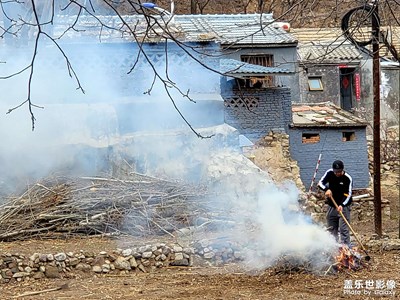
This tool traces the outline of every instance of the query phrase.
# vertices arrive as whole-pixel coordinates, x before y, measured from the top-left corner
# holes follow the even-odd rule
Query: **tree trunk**
[[[258,0],[258,13],[262,13],[264,4],[264,0]]]
[[[197,0],[191,0],[191,14],[197,14]]]

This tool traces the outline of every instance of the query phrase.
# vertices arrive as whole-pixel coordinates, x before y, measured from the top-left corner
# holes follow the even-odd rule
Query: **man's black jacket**
[[[349,174],[344,171],[344,174],[340,176],[336,176],[332,169],[327,170],[318,183],[318,187],[324,191],[331,190],[334,199],[338,206],[349,206],[352,202],[352,187],[353,183],[352,178]],[[327,199],[330,206],[335,207],[331,199]]]

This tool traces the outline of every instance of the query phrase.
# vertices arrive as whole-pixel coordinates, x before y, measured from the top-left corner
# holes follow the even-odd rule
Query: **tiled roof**
[[[235,15],[179,15],[175,16],[175,22],[185,31],[188,40],[198,41],[202,39],[202,35],[214,35],[216,40],[218,40],[223,44],[272,44],[293,43],[297,42],[294,37],[279,27],[275,28],[272,24],[274,21],[271,14],[239,14]]]
[[[158,15],[148,19],[141,15],[122,16],[126,22],[135,33],[138,38],[147,42],[156,42],[165,41],[164,37],[170,33],[178,40],[184,42],[201,42],[214,41],[225,45],[234,44],[256,44],[260,45],[269,44],[295,44],[296,40],[292,35],[281,28],[273,24],[274,21],[271,14],[237,14],[225,15],[175,15],[169,22]],[[123,40],[132,41],[133,37],[129,32],[129,28],[121,22],[119,18],[115,16],[99,16],[97,20],[90,16],[81,16],[78,21],[74,26],[74,30],[69,30],[62,38],[76,38],[84,36],[92,36],[104,42],[115,40]],[[56,30],[55,35],[59,35],[63,33],[68,26],[74,24],[75,17],[60,17],[60,21]],[[107,26],[101,27],[101,34],[99,37],[100,25],[99,21]],[[111,29],[120,27],[119,31]],[[165,26],[169,27],[166,34]],[[151,30],[148,30],[150,24],[152,25]]]
[[[366,127],[368,123],[364,120],[355,116],[351,113],[342,109],[330,102],[323,102],[325,103],[305,104],[292,104],[292,108],[293,126],[296,127]]]
[[[306,46],[314,46],[314,48],[322,48],[330,43],[338,45],[342,44],[341,48],[346,48],[337,53],[332,53],[332,58],[337,57],[338,59],[342,57],[347,60],[346,57],[350,57],[360,51],[357,47],[348,41],[340,28],[291,28],[291,32],[298,40],[300,49]],[[381,31],[385,32],[388,40],[393,44],[398,53],[400,52],[400,26],[382,26]],[[380,46],[380,56],[392,59],[392,55],[382,43]],[[371,35],[371,28],[364,27],[366,28],[360,28],[357,32],[367,38]],[[304,57],[306,49],[299,54]],[[367,49],[371,50],[370,44]],[[349,45],[352,45],[352,51],[349,46]]]
[[[319,62],[323,61],[327,62],[336,61],[360,61],[363,57],[359,49],[354,45],[347,41],[341,30],[336,28],[333,29],[303,28],[301,29],[295,29],[291,30],[292,34],[295,35],[299,42],[298,47],[298,53],[301,61],[311,61]]]
[[[286,69],[274,67],[266,67],[258,65],[251,64],[243,62],[233,59],[220,59],[220,67],[221,73],[225,73],[223,74],[234,77],[258,76],[264,76],[270,74],[287,74],[294,73]]]
[[[299,44],[309,44],[325,42],[335,42],[333,41],[339,42],[344,40],[345,38],[341,29],[339,28],[294,28],[292,27],[290,31],[298,40]]]
[[[333,43],[326,42],[316,45],[308,44],[298,45],[298,52],[301,61],[313,61],[317,62],[326,61],[324,62],[333,61],[359,61],[364,58],[361,53],[354,45],[347,43]]]

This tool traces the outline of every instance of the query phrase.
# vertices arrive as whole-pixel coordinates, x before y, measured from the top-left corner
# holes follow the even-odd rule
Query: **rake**
[[[369,261],[371,258],[364,246],[353,229],[348,221],[344,215],[343,212],[338,210],[338,206],[336,202],[332,196],[331,199],[336,208],[344,221],[347,225],[355,237],[363,251],[364,251],[366,255],[365,258],[366,261]]]

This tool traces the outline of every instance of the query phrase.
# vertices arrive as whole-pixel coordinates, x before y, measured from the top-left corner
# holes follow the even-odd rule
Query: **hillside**
[[[290,22],[293,27],[336,27],[340,26],[342,16],[352,8],[362,5],[368,1],[340,0],[325,0],[321,1],[299,0],[278,1],[272,0],[268,1],[256,0],[235,0],[231,1],[223,0],[175,0],[175,13],[180,14],[189,14],[193,13],[204,14],[220,14],[243,13],[249,13],[260,12],[259,4],[263,3],[261,11],[265,13],[272,13],[277,20],[286,21]],[[400,21],[395,18],[400,15],[400,5],[398,1],[394,0],[380,1],[379,13],[383,25],[400,25]],[[128,14],[133,12],[132,6],[125,0],[121,0],[117,6],[120,11]],[[170,10],[170,0],[155,0],[150,2],[156,3],[160,7]]]

